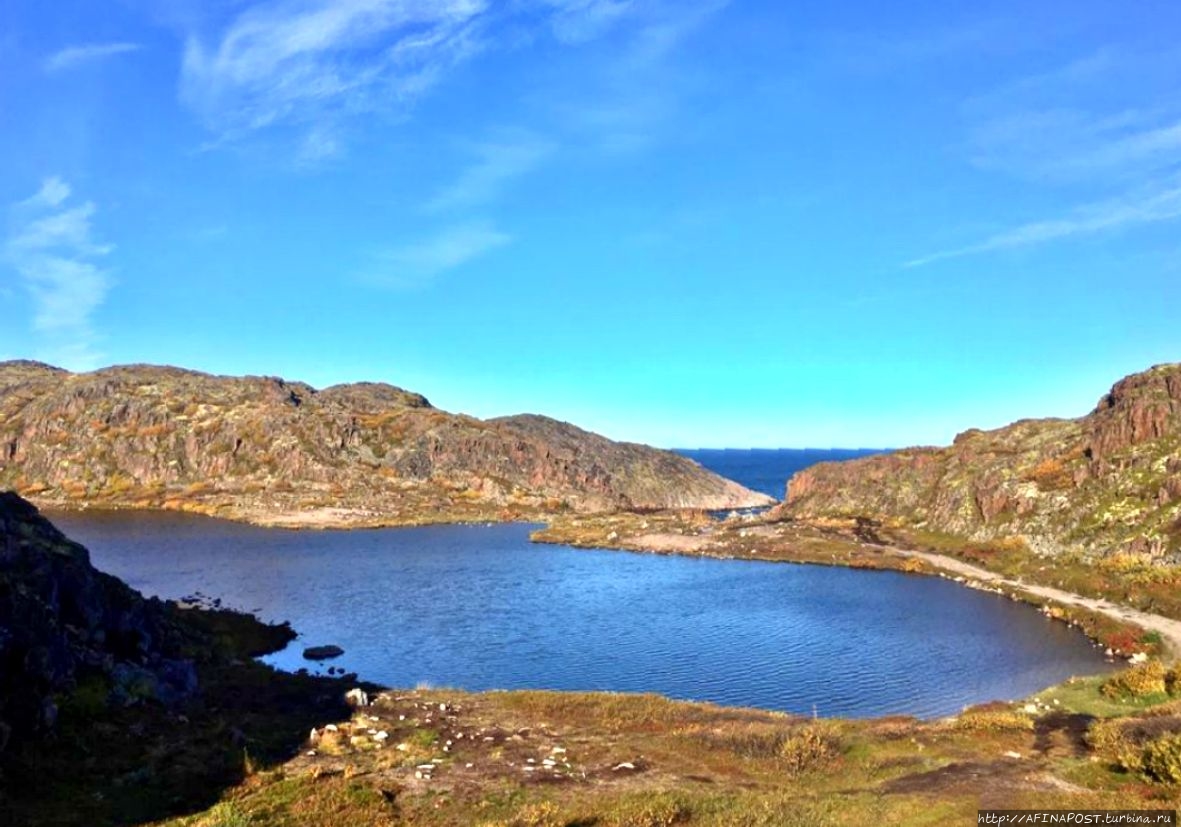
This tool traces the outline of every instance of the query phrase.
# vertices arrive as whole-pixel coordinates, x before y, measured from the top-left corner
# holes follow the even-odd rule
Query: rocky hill
[[[286,646],[296,635],[289,625],[266,625],[248,615],[179,605],[144,596],[116,578],[94,569],[85,548],[64,536],[29,503],[11,492],[0,491],[0,825],[137,825],[215,803],[220,790],[243,779],[245,749],[256,760],[282,760],[297,752],[310,726],[346,713],[343,695],[350,684],[314,676],[279,673],[251,659]]]
[[[75,374],[33,361],[0,362],[0,483],[44,505],[63,507],[134,507],[180,509],[275,525],[382,525],[517,518],[560,512],[682,507],[727,508],[766,504],[769,500],[672,453],[640,445],[614,442],[565,423],[530,414],[484,421],[435,409],[423,396],[385,384],[358,383],[322,389],[273,377],[222,377],[169,367],[133,365]]]
[[[1161,365],[1119,381],[1089,414],[1076,419],[1024,420],[993,431],[969,430],[959,435],[951,447],[911,449],[847,462],[820,464],[792,477],[783,513],[799,517],[867,516],[981,540],[1020,536],[1035,552],[1052,555],[1072,550],[1094,556],[1128,551],[1171,562],[1181,562],[1181,364]]]
[[[85,548],[69,540],[39,515],[33,506],[10,492],[0,492],[0,753],[11,738],[52,730],[57,718],[56,698],[64,691],[75,689],[86,676],[99,680],[124,704],[150,697],[166,701],[186,697],[196,689],[196,675],[192,662],[182,656],[192,635],[179,624],[171,610],[159,601],[147,600],[115,578],[93,569]]]

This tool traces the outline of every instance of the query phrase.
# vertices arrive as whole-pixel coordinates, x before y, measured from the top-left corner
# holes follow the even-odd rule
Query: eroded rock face
[[[114,703],[133,703],[148,699],[169,704],[196,691],[196,674],[192,663],[181,656],[184,637],[161,602],[146,599],[116,579],[92,568],[85,548],[69,540],[39,514],[31,504],[10,492],[0,492],[0,731],[20,735],[51,729],[57,717],[54,695],[72,690],[86,675],[97,678]]]
[[[1134,551],[1181,563],[1181,364],[1161,365],[1119,381],[1090,414],[1074,420],[1024,420],[994,431],[971,430],[959,435],[951,447],[912,449],[839,463],[825,463],[798,473],[789,483],[784,513],[801,516],[863,515],[983,540],[1019,535],[1040,553],[1055,554],[1070,550],[1094,554]]]
[[[1181,421],[1181,371],[1174,366],[1162,366],[1125,378],[1116,384],[1108,394],[1104,396],[1088,419],[1087,454],[1101,467],[1108,458],[1117,458],[1135,446],[1177,434]]]
[[[267,515],[336,509],[364,521],[396,523],[490,518],[505,508],[531,512],[675,507],[726,508],[765,504],[770,500],[709,472],[686,458],[650,447],[615,442],[543,416],[519,416],[486,421],[436,410],[423,396],[385,384],[362,383],[319,389],[273,377],[219,377],[167,367],[123,366],[77,375],[31,361],[0,363],[0,483],[45,504],[182,508],[265,522]]]

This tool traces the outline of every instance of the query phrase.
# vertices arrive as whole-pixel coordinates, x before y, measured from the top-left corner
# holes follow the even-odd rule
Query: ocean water
[[[692,459],[711,471],[740,483],[753,490],[765,493],[779,500],[784,499],[788,479],[796,472],[819,462],[840,461],[882,452],[881,449],[676,449],[676,452]]]
[[[302,637],[268,661],[287,670],[313,665],[301,658],[304,646],[337,643],[346,653],[333,663],[387,687],[450,686],[473,690],[527,688],[656,692],[676,698],[828,716],[865,716],[898,713],[933,716],[955,712],[968,703],[1021,697],[1075,674],[1092,674],[1110,668],[1083,636],[1023,605],[934,578],[826,567],[675,557],[531,544],[528,525],[454,526],[348,531],[296,531],[260,528],[191,515],[151,512],[50,514],[69,535],[89,546],[95,566],[118,576],[146,594],[178,599],[199,592],[272,621],[289,620]]]

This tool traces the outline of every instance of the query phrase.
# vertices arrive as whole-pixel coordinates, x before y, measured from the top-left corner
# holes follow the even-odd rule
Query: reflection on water
[[[679,698],[824,715],[949,714],[972,702],[1023,696],[1067,677],[1108,669],[1101,656],[1081,635],[1023,605],[934,578],[835,568],[658,556],[531,545],[528,525],[452,526],[381,530],[302,532],[259,528],[189,515],[125,512],[110,514],[50,514],[62,529],[91,549],[94,564],[147,593],[176,599],[199,591],[269,620],[290,620],[302,639],[268,660],[287,670],[309,665],[300,655],[306,645],[335,643],[347,650],[335,663],[378,683],[394,686],[435,685],[469,689],[536,688],[657,692]]]

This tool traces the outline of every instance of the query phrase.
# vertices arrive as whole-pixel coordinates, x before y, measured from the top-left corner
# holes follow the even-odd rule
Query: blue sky
[[[1083,414],[1120,375],[1181,357],[1181,15],[1176,2],[791,3],[712,0],[268,0],[6,0],[0,21],[0,358],[34,357],[77,370],[124,362],[171,363],[215,372],[281,375],[320,384],[374,378],[420,391],[441,407],[486,416],[533,410],[619,437],[665,446],[885,446],[947,442],[959,430],[1031,416]]]

